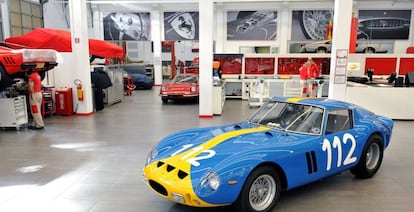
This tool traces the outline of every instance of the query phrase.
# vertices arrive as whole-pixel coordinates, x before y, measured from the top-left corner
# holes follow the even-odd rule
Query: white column
[[[289,52],[289,46],[287,41],[291,39],[290,38],[289,34],[291,26],[289,22],[291,15],[289,8],[290,3],[288,2],[282,2],[282,6],[279,13],[278,12],[277,31],[281,33],[277,34],[281,36],[277,38],[277,39],[280,44],[279,53],[284,54],[290,53]]]
[[[213,34],[214,30],[213,26],[214,18],[214,5],[213,0],[200,0],[199,3],[199,54],[199,85],[200,89],[199,102],[199,117],[213,117],[212,104],[212,84],[212,72],[213,50]]]
[[[158,5],[154,5],[150,15],[151,15],[151,39],[153,43],[153,53],[154,75],[154,84],[157,85],[161,85],[162,83],[162,79],[161,48],[161,21],[164,19],[161,19],[160,10],[160,6]]]
[[[224,42],[226,38],[225,25],[226,27],[225,18],[225,13],[223,5],[223,3],[216,3],[215,6],[215,20],[216,25],[214,39],[215,37],[215,52],[218,53],[224,53]]]
[[[9,8],[8,1],[0,1],[0,6],[2,22],[3,26],[2,31],[3,29],[3,39],[7,38],[11,36],[11,28],[9,16],[10,14]]]
[[[332,51],[331,54],[330,77],[329,84],[329,92],[328,97],[334,99],[341,100],[345,100],[346,92],[346,74],[347,72],[345,64],[345,70],[344,75],[340,67],[341,67],[341,63],[337,64],[341,61],[338,57],[341,55],[337,55],[337,50],[346,50],[346,56],[344,59],[348,60],[350,40],[351,24],[353,5],[353,0],[335,0],[333,27]]]
[[[92,91],[91,86],[91,79],[89,57],[88,31],[87,20],[87,15],[86,0],[80,0],[76,1],[69,1],[72,43],[72,52],[74,56],[74,64],[72,64],[72,70],[75,74],[76,79],[81,80],[83,86],[84,96],[84,100],[79,102],[76,93],[76,87],[73,83],[72,85],[74,93],[75,109],[76,114],[81,115],[89,115],[93,113]]]

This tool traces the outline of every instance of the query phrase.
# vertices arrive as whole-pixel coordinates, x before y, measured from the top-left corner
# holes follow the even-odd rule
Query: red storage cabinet
[[[57,90],[56,90],[55,94],[56,110],[56,114],[59,115],[64,115],[71,116],[73,113],[73,99],[72,88],[62,88]]]

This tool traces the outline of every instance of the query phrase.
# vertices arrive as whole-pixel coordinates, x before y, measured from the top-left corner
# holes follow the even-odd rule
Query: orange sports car
[[[177,74],[174,78],[170,83],[166,83],[161,86],[160,93],[161,99],[164,104],[168,104],[168,100],[191,99],[198,101],[199,93],[198,74]]]

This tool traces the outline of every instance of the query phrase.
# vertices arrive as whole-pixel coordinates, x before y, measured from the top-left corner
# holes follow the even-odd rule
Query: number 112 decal
[[[341,140],[338,136],[334,136],[334,138],[332,144],[331,143],[328,139],[324,139],[322,146],[322,150],[327,153],[327,162],[326,171],[330,171],[332,167],[332,159],[333,149],[337,149],[337,160],[336,167],[340,168],[339,167],[348,165],[353,163],[357,161],[357,157],[352,155],[354,152],[356,148],[356,141],[354,136],[348,133],[343,134],[342,143]],[[342,145],[346,145],[350,140],[351,144],[351,147],[346,155],[346,156],[343,160],[342,157]]]
[[[199,161],[213,157],[216,153],[214,150],[205,150],[204,147],[200,146],[198,146],[193,148],[186,154],[181,157],[181,160],[184,160],[194,166],[200,166],[200,162]],[[174,156],[179,154],[183,152],[188,150],[189,148],[193,147],[193,144],[185,144],[187,145],[183,145],[182,148],[173,153],[171,156]],[[197,155],[198,153],[198,157],[193,155]]]

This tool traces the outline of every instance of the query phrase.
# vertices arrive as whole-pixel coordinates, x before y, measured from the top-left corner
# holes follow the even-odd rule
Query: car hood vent
[[[189,175],[188,173],[182,170],[178,169],[174,166],[169,164],[164,163],[166,162],[159,161],[156,166],[158,167],[156,168],[164,169],[163,172],[165,171],[171,174],[176,174],[176,175],[179,179],[183,179]]]
[[[167,166],[167,171],[170,172],[174,170],[176,168],[174,166],[168,165]]]
[[[16,63],[13,59],[13,57],[3,57],[4,62],[7,64],[16,64]]]

